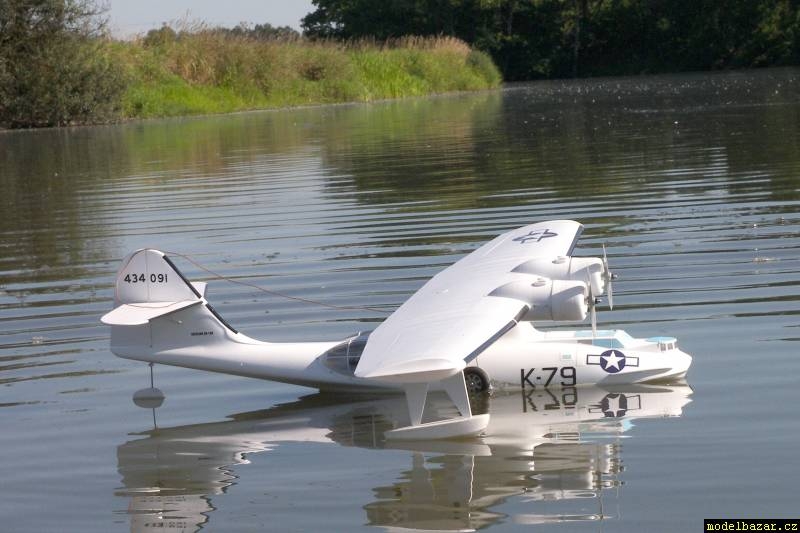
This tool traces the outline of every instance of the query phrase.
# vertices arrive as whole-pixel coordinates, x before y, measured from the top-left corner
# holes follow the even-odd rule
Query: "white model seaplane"
[[[101,319],[111,326],[111,349],[118,357],[290,383],[326,390],[404,390],[410,418],[409,425],[386,432],[389,439],[429,439],[480,434],[489,424],[489,414],[472,415],[468,392],[493,387],[550,388],[642,382],[681,378],[688,370],[692,357],[678,349],[674,337],[636,339],[619,330],[597,331],[595,324],[596,295],[607,293],[612,305],[611,275],[606,259],[571,256],[584,226],[574,221],[562,220],[536,223],[502,234],[436,275],[373,331],[337,341],[277,343],[257,341],[235,330],[209,305],[205,297],[206,283],[187,281],[167,255],[154,249],[137,250],[125,258],[115,281],[115,308]],[[446,391],[461,416],[432,421],[423,418],[428,391],[432,388]],[[583,321],[591,314],[592,329],[573,331],[558,329],[546,332],[533,328],[532,321]]]

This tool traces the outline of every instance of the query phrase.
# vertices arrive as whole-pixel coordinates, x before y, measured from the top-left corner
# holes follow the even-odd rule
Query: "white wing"
[[[356,376],[404,383],[427,382],[442,379],[461,371],[469,360],[485,349],[516,324],[529,307],[519,299],[488,295],[494,290],[525,275],[511,272],[514,268],[531,259],[570,255],[583,228],[578,222],[565,220],[532,224],[500,235],[436,275],[372,332],[355,371]]]

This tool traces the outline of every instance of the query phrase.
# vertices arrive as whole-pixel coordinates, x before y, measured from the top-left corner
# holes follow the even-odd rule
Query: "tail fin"
[[[142,249],[134,252],[125,258],[117,274],[115,285],[115,308],[101,318],[102,322],[112,326],[111,337],[111,350],[121,357],[150,361],[154,361],[154,354],[160,351],[211,345],[225,340],[238,333],[223,320],[205,300],[205,283],[193,283],[188,281],[164,252],[152,249]]]
[[[162,252],[152,249],[142,249],[134,252],[125,258],[117,274],[115,285],[115,309],[102,317],[101,322],[111,325],[128,326],[144,325],[154,318],[175,312],[190,306],[202,303],[204,284],[196,286],[188,282],[167,256]]]

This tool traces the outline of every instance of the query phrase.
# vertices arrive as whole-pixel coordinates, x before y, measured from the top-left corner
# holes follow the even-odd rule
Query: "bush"
[[[9,127],[33,127],[105,122],[116,119],[120,109],[120,98],[125,86],[121,73],[111,58],[111,48],[104,34],[104,22],[99,16],[103,13],[91,0],[0,0],[0,124]]]

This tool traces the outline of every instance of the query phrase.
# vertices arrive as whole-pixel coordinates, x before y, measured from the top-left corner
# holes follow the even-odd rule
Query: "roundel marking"
[[[623,352],[613,349],[603,352],[600,356],[600,366],[605,372],[613,374],[617,373],[624,369],[626,364],[626,357]]]

